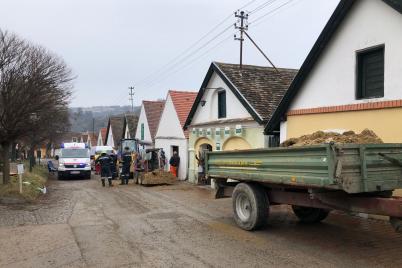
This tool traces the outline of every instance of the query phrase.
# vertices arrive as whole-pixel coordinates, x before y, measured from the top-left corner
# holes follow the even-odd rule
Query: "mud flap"
[[[238,183],[239,182],[234,182],[218,181],[217,179],[215,187],[215,199],[227,198],[231,198],[235,187]]]

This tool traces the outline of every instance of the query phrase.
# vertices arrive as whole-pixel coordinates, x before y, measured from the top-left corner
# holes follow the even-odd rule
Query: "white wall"
[[[167,165],[166,167],[168,171],[170,168],[169,162],[170,158],[172,155],[172,149],[171,151],[172,146],[178,146],[179,148],[180,163],[179,170],[179,179],[183,180],[187,178],[188,166],[188,140],[184,139],[172,139],[160,138],[156,138],[155,141],[155,148],[162,148],[165,152],[166,157],[167,161]]]
[[[156,138],[159,137],[165,137],[184,139],[185,137],[184,133],[180,124],[180,122],[176,111],[172,100],[170,95],[168,95],[165,104],[164,108],[162,112],[161,117],[158,128],[157,129]]]
[[[206,88],[222,88],[226,90],[226,118],[221,119],[230,119],[247,118],[251,116],[246,109],[240,102],[238,99],[219,76],[214,72]],[[218,120],[218,89],[206,89],[202,100],[206,100],[205,106],[203,107],[199,104],[192,120],[191,124],[196,124],[208,122]]]
[[[140,114],[137,126],[135,138],[139,140],[141,140],[141,124],[144,123],[144,139],[143,141],[150,143],[152,143],[152,139],[145,111],[144,105],[142,105],[141,108]]]
[[[167,159],[167,170],[171,169],[170,168],[169,161],[172,154],[172,146],[178,146],[179,148],[180,163],[179,170],[179,179],[183,180],[187,178],[188,166],[188,140],[186,139],[178,117],[177,113],[170,95],[168,95],[165,104],[161,117],[157,131],[155,141],[155,148],[163,148]]]
[[[280,143],[284,142],[287,138],[287,122],[285,121],[280,123]]]
[[[402,45],[402,15],[382,1],[378,0],[366,0],[364,1],[356,1],[353,8],[341,25],[313,70],[298,95],[293,102],[290,109],[298,109],[340,105],[360,103],[372,101],[402,99],[402,55],[401,51]],[[355,95],[356,51],[383,44],[385,44],[385,71],[384,98],[365,100],[356,100]]]
[[[101,130],[100,130],[98,135],[97,146],[103,146],[104,139],[103,138],[101,134]]]
[[[113,147],[114,149],[114,141],[113,136],[112,129],[109,125],[108,138],[107,136],[107,141],[106,145],[109,146]]]
[[[124,135],[125,139],[130,139],[129,130],[127,125],[126,124],[125,130],[125,134]]]

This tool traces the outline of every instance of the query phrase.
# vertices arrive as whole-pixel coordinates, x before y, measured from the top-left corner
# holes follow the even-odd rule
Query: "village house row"
[[[337,7],[299,70],[279,68],[279,73],[269,67],[220,63],[213,61],[198,92],[169,91],[164,101],[143,101],[139,117],[130,114],[122,116],[111,117],[107,128],[100,131],[98,137],[88,134],[84,140],[93,144],[116,146],[121,138],[137,138],[150,147],[163,148],[168,159],[174,151],[178,151],[181,158],[179,174],[181,180],[187,178],[192,182],[196,182],[197,168],[195,157],[199,152],[259,148],[277,146],[286,139],[312,133],[318,130],[342,132],[348,130],[359,132],[366,128],[373,130],[384,142],[397,143],[402,141],[402,1],[390,0],[368,0],[362,1],[342,0]],[[296,50],[298,40],[294,40]]]

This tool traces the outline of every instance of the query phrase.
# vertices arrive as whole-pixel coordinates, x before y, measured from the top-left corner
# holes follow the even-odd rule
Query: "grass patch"
[[[46,168],[42,166],[38,165],[33,168],[32,172],[28,172],[28,165],[24,165],[26,170],[23,176],[23,182],[28,182],[22,184],[22,194],[19,193],[19,180],[17,176],[12,176],[10,179],[10,183],[5,185],[0,185],[0,197],[22,198],[27,201],[33,201],[43,194],[38,188],[42,188],[42,190],[45,185],[48,177],[48,172]]]

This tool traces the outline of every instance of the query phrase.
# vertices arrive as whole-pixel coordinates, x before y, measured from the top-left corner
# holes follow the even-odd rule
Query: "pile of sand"
[[[142,174],[141,173],[142,179],[142,183],[140,184],[147,185],[155,185],[170,184],[174,184],[177,180],[178,179],[169,172],[161,170],[156,170],[151,172],[146,172]]]
[[[333,132],[328,132],[318,131],[314,133],[309,135],[305,135],[298,138],[291,138],[285,141],[281,145],[281,147],[300,146],[319,144],[331,143],[332,142],[340,144],[347,144],[351,143],[360,144],[367,144],[384,143],[372,130],[366,129],[359,134],[357,134],[353,131],[347,131],[342,134],[337,133]]]

